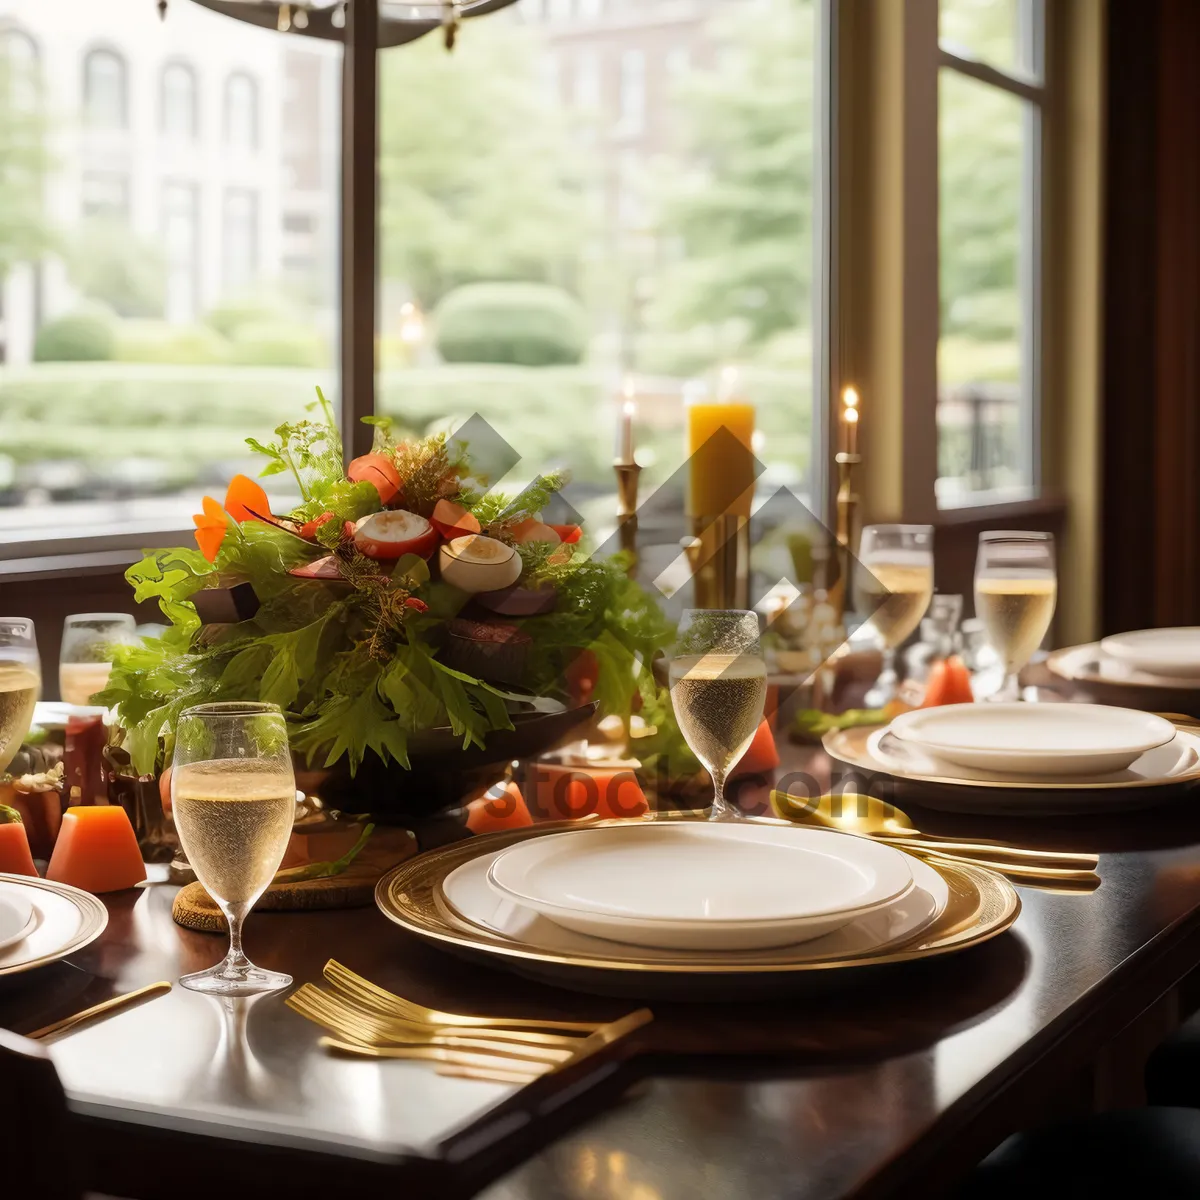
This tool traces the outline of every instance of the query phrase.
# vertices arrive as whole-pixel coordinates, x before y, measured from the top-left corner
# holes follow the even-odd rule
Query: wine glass
[[[0,776],[4,775],[29,731],[35,706],[41,690],[40,664],[33,620],[21,617],[0,617]]]
[[[193,990],[225,996],[247,995],[289,986],[292,977],[253,966],[243,952],[241,942],[243,921],[277,871],[287,847],[293,823],[296,791],[285,721],[277,705],[237,702],[205,704],[184,710],[178,721],[171,779],[172,808],[176,829],[191,867],[227,919],[231,943],[224,961],[211,969],[182,976],[179,983]]]
[[[61,699],[68,704],[82,706],[90,704],[92,695],[106,687],[111,669],[114,649],[117,645],[132,644],[136,641],[136,625],[132,615],[121,613],[86,613],[70,615],[65,620],[59,659],[59,687]]]
[[[762,721],[767,689],[766,670],[759,643],[759,619],[755,612],[740,610],[696,610],[684,610],[669,674],[672,704],[685,741],[713,778],[714,798],[710,819],[723,820],[740,818],[740,811],[725,802],[724,786],[728,770],[742,758]]]
[[[1008,701],[1020,699],[1018,674],[1045,637],[1055,609],[1057,590],[1053,535],[1045,532],[991,531],[980,533],[974,585],[976,614],[982,620],[988,641],[1003,663],[1005,678],[1000,690],[989,699]]]
[[[862,531],[859,553],[853,579],[856,608],[873,627],[883,643],[883,660],[880,675],[864,701],[867,707],[881,707],[897,696],[898,681],[895,666],[895,651],[917,628],[933,596],[933,527],[928,525],[883,524],[866,526]]]

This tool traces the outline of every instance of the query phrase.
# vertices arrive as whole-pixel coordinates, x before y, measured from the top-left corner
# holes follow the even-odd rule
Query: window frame
[[[1049,100],[1045,47],[1047,14],[1044,0],[1019,0],[1028,27],[1024,32],[1028,70],[1007,70],[945,48],[938,37],[935,60],[938,82],[943,71],[951,71],[1023,101],[1024,147],[1018,279],[1022,319],[1021,344],[1022,353],[1018,424],[1021,475],[1028,481],[1016,503],[1041,500],[1043,489],[1043,289],[1046,210],[1044,200],[1046,125]],[[955,504],[939,505],[935,491],[934,508],[939,514],[965,510],[976,515],[989,508],[1008,509],[1015,502],[1010,489],[974,491]],[[932,132],[935,162],[940,154],[939,103]],[[939,211],[939,244],[933,248],[939,267],[939,303],[940,307],[940,215]],[[940,392],[940,378],[934,398],[935,429]],[[936,490],[938,455],[935,451],[933,484]],[[940,167],[936,199],[940,204]]]
[[[262,121],[261,89],[259,81],[250,70],[239,67],[230,71],[225,77],[222,95],[222,144],[232,152],[254,155],[260,153],[262,142]],[[250,102],[250,138],[248,143],[235,142],[232,137],[233,88],[238,84],[246,85]]]
[[[83,55],[80,65],[81,95],[81,108],[84,128],[91,134],[125,134],[130,130],[130,92],[129,65],[125,56],[117,47],[103,43],[90,46]],[[113,125],[93,123],[90,105],[90,69],[94,61],[102,57],[110,59],[119,69],[119,122]]]
[[[160,107],[158,129],[159,135],[165,139],[176,135],[168,127],[167,105],[168,81],[172,73],[180,73],[187,77],[190,89],[190,106],[187,137],[193,143],[200,139],[200,94],[198,74],[194,66],[183,59],[175,58],[169,60],[162,65],[159,75],[159,103]]]

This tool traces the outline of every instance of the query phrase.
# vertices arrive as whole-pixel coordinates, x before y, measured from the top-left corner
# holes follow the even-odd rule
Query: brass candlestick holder
[[[716,516],[693,516],[693,535],[684,541],[694,585],[693,603],[698,609],[749,609],[750,521],[748,517],[731,514],[721,514]]]
[[[854,488],[854,470],[862,461],[861,455],[844,451],[836,453],[835,460],[838,470],[838,488],[836,500],[836,529],[838,576],[836,583],[829,593],[829,600],[837,611],[839,619],[843,619],[847,606],[848,590],[851,586],[851,570],[853,547],[857,540],[859,497]]]
[[[637,515],[639,479],[642,467],[634,461],[615,460],[613,465],[617,480],[618,510],[618,531],[621,550],[630,556],[628,571],[629,578],[636,576],[637,564],[638,519]]]

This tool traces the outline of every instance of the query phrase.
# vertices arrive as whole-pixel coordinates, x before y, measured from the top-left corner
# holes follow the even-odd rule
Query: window
[[[40,83],[40,70],[37,45],[31,37],[20,28],[0,28],[0,69],[3,73],[4,86],[8,89],[14,105],[21,110],[32,111],[39,107]]]
[[[166,262],[166,315],[169,322],[185,323],[195,318],[197,305],[198,243],[199,232],[198,189],[193,183],[170,182],[164,185],[162,205],[162,231]]]
[[[253,191],[242,189],[231,189],[225,193],[223,216],[223,278],[225,294],[232,296],[247,287],[257,274],[258,246],[258,197]]]
[[[260,469],[244,438],[266,438],[320,387],[337,404],[336,354],[340,312],[337,282],[340,46],[324,40],[280,35],[192,4],[171,4],[165,24],[151,3],[73,5],[65,23],[62,4],[0,0],[0,134],[5,184],[0,193],[0,282],[3,322],[0,375],[0,559],[186,542],[203,494],[223,497],[230,476]],[[300,106],[312,171],[291,173],[282,111],[286,81],[294,73],[309,89]],[[40,89],[2,86],[10,62],[44,63]],[[264,484],[286,506],[288,481],[272,476]],[[296,214],[303,227],[287,233],[283,214]],[[252,157],[232,150],[229,142],[258,148]],[[249,67],[229,85],[231,63]],[[108,128],[132,130],[137,136],[100,134]],[[20,32],[8,32],[19,13]]]
[[[127,175],[121,172],[87,171],[81,179],[80,203],[81,214],[85,217],[106,217],[126,222],[129,216],[129,180]]]
[[[94,49],[85,56],[83,70],[83,92],[85,121],[90,128],[100,130],[115,130],[128,128],[126,60],[115,51],[107,49]]]
[[[643,131],[645,123],[646,95],[646,61],[644,52],[639,49],[625,51],[620,58],[620,129],[625,133],[638,134]]]
[[[717,391],[723,367],[736,363],[744,395],[757,406],[765,495],[785,485],[812,496],[813,444],[814,310],[823,291],[814,271],[819,173],[817,95],[820,4],[813,0],[756,0],[751,21],[744,0],[709,0],[704,4],[656,4],[652,36],[634,4],[595,37],[582,24],[595,5],[551,5],[555,23],[514,22],[499,15],[475,18],[450,57],[433,38],[380,52],[380,233],[377,406],[412,429],[476,411],[523,456],[511,483],[559,464],[571,471],[572,501],[599,531],[614,513],[612,460],[622,374],[630,375],[637,397],[636,443],[645,494],[671,478],[684,462],[685,397],[697,388]],[[650,45],[674,48],[678,87],[655,87]],[[548,98],[544,82],[551,59],[561,62],[563,104]]]
[[[1041,113],[1041,6],[1038,0],[940,0],[939,143],[940,338],[938,349],[938,462],[936,494],[940,506],[1025,496],[1037,485],[1038,346]]]
[[[245,151],[256,151],[259,146],[258,88],[253,78],[241,71],[228,76],[225,88],[224,123],[224,135],[226,144],[232,148]]]
[[[175,62],[163,67],[161,82],[162,93],[161,98],[160,129],[164,137],[179,139],[185,141],[196,139],[198,131],[197,83],[194,70],[186,64]]]

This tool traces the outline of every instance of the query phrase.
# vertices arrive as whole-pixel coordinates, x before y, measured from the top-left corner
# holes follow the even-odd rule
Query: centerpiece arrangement
[[[283,711],[301,783],[342,808],[407,815],[460,802],[469,788],[494,781],[507,761],[546,749],[596,712],[628,718],[632,706],[658,699],[650,664],[671,635],[670,625],[646,592],[628,578],[620,556],[605,560],[588,554],[579,525],[547,525],[542,512],[566,480],[558,473],[540,476],[515,496],[495,489],[472,472],[470,447],[446,435],[397,438],[389,422],[376,419],[373,451],[344,465],[341,443],[328,405],[319,393],[315,418],[279,426],[274,443],[247,442],[267,459],[262,475],[289,472],[301,498],[287,513],[273,513],[263,487],[245,475],[234,477],[223,504],[208,496],[195,520],[197,548],[156,549],[126,572],[139,602],[155,598],[171,625],[160,637],[118,650],[108,686],[95,700],[115,708],[134,771],[155,774],[169,761],[174,731],[182,710],[199,703],[237,699],[276,703]]]

